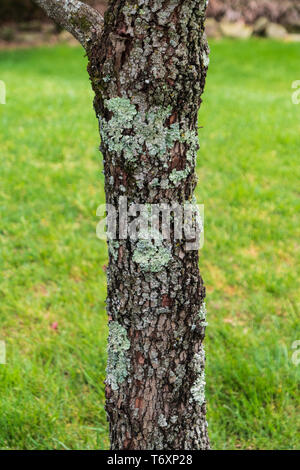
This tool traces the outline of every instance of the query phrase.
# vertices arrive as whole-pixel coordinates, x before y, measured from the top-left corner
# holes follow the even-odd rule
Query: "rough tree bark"
[[[88,70],[95,95],[94,106],[100,124],[101,148],[104,159],[106,201],[118,208],[121,195],[128,197],[128,207],[132,203],[167,204],[192,202],[196,183],[195,164],[198,147],[198,114],[208,66],[208,48],[204,32],[205,0],[112,0],[103,20],[95,10],[74,0],[35,0],[52,18],[73,33],[85,47],[89,61]],[[107,310],[109,318],[109,338],[106,389],[106,408],[109,422],[112,449],[188,450],[209,449],[206,417],[203,339],[205,332],[205,290],[198,266],[198,251],[187,251],[185,240],[152,245],[150,241],[134,241],[127,239],[109,242],[109,257]]]

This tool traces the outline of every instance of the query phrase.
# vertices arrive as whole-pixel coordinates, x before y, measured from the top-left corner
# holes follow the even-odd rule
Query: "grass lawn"
[[[0,53],[0,77],[7,85],[7,105],[0,105],[1,184],[0,189],[1,240],[0,337],[7,344],[7,365],[0,365],[0,449],[105,449],[109,446],[104,404],[104,385],[106,354],[105,274],[103,268],[107,261],[106,244],[95,237],[97,206],[104,202],[104,187],[97,124],[92,107],[92,97],[82,49],[62,47]],[[299,218],[300,200],[299,180],[300,106],[291,104],[292,82],[300,78],[300,45],[252,40],[243,42],[225,41],[212,43],[211,63],[203,106],[199,115],[201,148],[198,160],[198,202],[205,204],[206,242],[201,254],[201,270],[206,283],[209,326],[207,330],[207,390],[209,430],[213,449],[299,449],[299,390],[300,368],[292,363],[292,343],[300,338],[299,318],[300,236]]]

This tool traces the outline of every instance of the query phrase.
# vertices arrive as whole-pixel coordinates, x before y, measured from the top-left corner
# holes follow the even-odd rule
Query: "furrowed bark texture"
[[[204,87],[208,62],[208,49],[204,33],[205,0],[138,0],[132,1],[114,0],[105,15],[105,26],[101,44],[92,44],[88,51],[90,76],[95,94],[95,109],[100,122],[101,145],[104,161],[107,202],[117,207],[121,196],[128,197],[128,207],[132,203],[184,203],[192,200],[196,183],[195,162],[198,146],[198,112]],[[109,422],[112,449],[209,449],[206,418],[206,406],[203,393],[204,381],[204,353],[202,344],[205,332],[205,289],[199,273],[197,251],[187,251],[184,242],[171,242],[156,249],[155,254],[150,246],[127,240],[109,242],[109,254],[107,310],[109,318],[109,354],[106,387],[106,406]]]

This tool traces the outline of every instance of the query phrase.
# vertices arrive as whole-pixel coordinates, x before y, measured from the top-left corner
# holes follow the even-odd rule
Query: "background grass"
[[[104,201],[103,179],[97,125],[92,108],[92,98],[82,49],[61,47],[0,53],[0,78],[7,84],[7,104],[0,107],[1,171],[0,201],[1,227],[0,339],[7,342],[7,365],[0,365],[0,449],[104,449],[109,446],[104,406],[104,385],[106,354],[105,274],[102,268],[107,261],[106,245],[95,237],[96,207]],[[224,41],[211,43],[211,63],[203,105],[199,116],[201,149],[198,159],[199,184],[197,190],[198,202],[206,205],[206,242],[201,254],[201,270],[206,283],[209,324],[207,331],[207,391],[209,428],[212,445],[215,449],[299,449],[299,389],[300,367],[292,363],[292,342],[300,340],[299,317],[299,240],[300,176],[299,163],[300,107],[291,103],[291,83],[300,78],[298,45],[255,40],[243,42]]]

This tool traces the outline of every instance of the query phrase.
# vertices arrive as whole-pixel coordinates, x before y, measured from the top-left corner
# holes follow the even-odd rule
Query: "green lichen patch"
[[[194,400],[201,406],[205,401],[205,387],[206,383],[205,378],[205,373],[206,372],[202,371],[193,385],[191,389],[191,393],[193,397]]]
[[[189,129],[187,130],[186,130],[182,136],[182,142],[187,144],[188,148],[187,153],[187,162],[195,164],[198,150],[199,150],[199,137],[197,132]]]
[[[206,383],[205,378],[205,352],[203,347],[199,353],[194,355],[193,365],[194,371],[198,375],[191,389],[192,400],[196,402],[201,406],[205,401],[205,387]]]
[[[168,426],[167,420],[166,419],[164,415],[162,414],[161,414],[158,419],[158,423],[160,427],[165,428],[169,427]]]
[[[203,302],[200,308],[199,313],[199,318],[202,323],[203,326],[207,326],[208,324],[206,320],[207,312],[206,308],[206,304],[207,303]]]
[[[151,240],[139,240],[134,251],[133,258],[134,262],[140,265],[141,269],[146,272],[159,272],[168,265],[172,257],[170,249],[162,245],[158,246],[154,245]]]
[[[135,263],[139,264],[142,270],[146,272],[160,272],[168,265],[172,258],[171,249],[170,247],[164,245],[164,242],[161,234],[158,230],[152,229],[151,235],[148,231],[145,235],[142,230],[139,235],[139,239],[135,246],[134,253],[132,258]]]
[[[118,259],[119,253],[119,249],[120,245],[118,241],[113,240],[109,240],[108,245],[110,255],[112,256],[115,261]]]
[[[185,170],[179,170],[181,171],[173,170],[169,178],[172,184],[173,183],[176,187],[180,182],[180,181],[186,178],[190,174],[191,170],[188,166]]]
[[[167,120],[171,115],[172,111],[170,106],[166,108],[160,107],[154,107],[144,113],[137,111],[136,106],[132,104],[129,99],[117,97],[105,101],[105,105],[112,114],[111,118],[107,120],[101,120],[100,126],[102,139],[108,150],[117,156],[123,156],[128,163],[137,163],[138,157],[142,155],[146,152],[149,156],[154,158],[153,165],[160,165],[162,161],[166,165],[170,157],[170,152],[174,147],[175,143],[183,143],[186,147],[186,169],[178,171],[175,169],[170,173],[168,186],[178,186],[179,182],[188,177],[192,172],[195,166],[197,153],[199,147],[197,131],[184,128],[177,122],[170,125],[166,124]]]
[[[180,133],[179,124],[175,123],[168,127],[165,126],[165,121],[171,114],[171,108],[169,107],[165,109],[157,107],[146,114],[146,121],[141,120],[138,122],[135,130],[142,135],[147,149],[150,156],[163,157],[174,145],[180,138]]]
[[[130,100],[123,98],[113,98],[105,102],[107,109],[113,114],[110,120],[101,120],[100,125],[102,139],[108,148],[110,152],[113,152],[119,155],[119,154],[123,153],[125,158],[130,161],[134,160],[138,149],[138,143],[131,137],[130,132],[133,127],[133,123],[137,113],[135,106],[131,105]]]
[[[112,390],[117,390],[119,386],[125,379],[127,377],[130,364],[130,360],[127,356],[127,352],[130,348],[130,343],[127,336],[127,332],[125,328],[117,322],[114,321],[109,323],[108,353],[108,358],[106,383],[111,386]]]
[[[145,113],[138,112],[135,106],[131,104],[130,99],[117,97],[105,101],[106,108],[114,115],[110,119],[101,121],[101,131],[102,139],[110,151],[119,155],[123,154],[126,160],[131,162],[136,161],[137,157],[147,151],[148,154],[159,159],[165,158],[169,150],[173,148],[176,142],[187,142],[191,139],[189,132],[187,138],[181,133],[179,123],[174,123],[169,126],[166,125],[166,121],[171,115],[171,108],[154,107]]]

